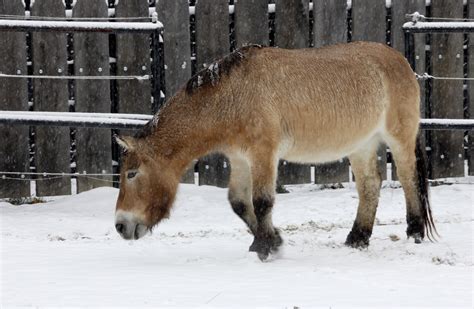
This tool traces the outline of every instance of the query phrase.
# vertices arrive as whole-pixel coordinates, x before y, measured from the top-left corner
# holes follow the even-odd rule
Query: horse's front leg
[[[252,196],[254,211],[257,223],[257,227],[252,245],[250,246],[249,251],[257,252],[258,256],[262,261],[266,259],[270,253],[275,253],[283,242],[278,230],[274,228],[272,221],[272,210],[275,198],[275,191],[277,172],[277,167],[278,159],[271,155],[272,151],[263,151],[254,155],[252,159],[251,171],[252,177]]]
[[[228,155],[231,166],[231,172],[229,184],[228,199],[234,212],[244,221],[254,236],[257,231],[257,220],[254,212],[254,208],[252,202],[252,181],[249,161],[245,157],[238,155]]]

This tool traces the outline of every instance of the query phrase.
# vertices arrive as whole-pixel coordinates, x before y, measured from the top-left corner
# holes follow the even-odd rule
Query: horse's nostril
[[[124,224],[119,223],[115,225],[116,229],[117,230],[119,234],[123,234],[124,228],[125,228]]]

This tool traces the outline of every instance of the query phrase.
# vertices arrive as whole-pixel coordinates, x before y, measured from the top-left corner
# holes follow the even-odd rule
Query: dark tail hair
[[[426,152],[423,145],[422,139],[422,135],[419,133],[417,137],[416,148],[415,152],[416,158],[416,174],[418,189],[418,196],[421,214],[422,216],[425,234],[430,241],[436,240],[435,235],[439,237],[439,235],[434,224],[430,203],[429,196],[429,189],[428,172]]]

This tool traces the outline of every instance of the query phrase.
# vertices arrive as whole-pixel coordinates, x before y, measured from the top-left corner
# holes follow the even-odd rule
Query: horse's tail
[[[417,180],[419,205],[424,227],[424,232],[427,237],[430,241],[436,240],[435,235],[439,237],[439,235],[437,231],[433,220],[429,196],[429,189],[428,172],[426,152],[422,141],[422,135],[419,133],[417,137],[416,148],[415,152],[416,156],[416,175]]]

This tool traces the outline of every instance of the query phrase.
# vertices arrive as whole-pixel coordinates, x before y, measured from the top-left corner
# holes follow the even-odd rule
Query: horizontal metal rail
[[[121,129],[131,129],[135,130],[140,129],[153,117],[152,115],[126,114],[113,114],[101,113],[97,114],[93,113],[76,113],[44,112],[30,112],[0,111],[0,124],[7,125],[47,126],[86,128]],[[420,124],[420,128],[424,130],[474,130],[474,119],[421,119]]]
[[[465,131],[474,130],[474,119],[436,119],[420,119],[420,128],[423,130],[461,130]]]
[[[85,116],[86,113],[80,113],[83,115],[75,116],[74,113],[68,113],[71,115],[64,115],[65,113],[58,113],[58,115],[54,115],[54,112],[47,112],[47,114],[43,114],[40,112],[21,112],[17,114],[10,111],[6,113],[0,110],[0,124],[9,125],[47,126],[56,127],[94,128],[111,129],[131,129],[136,130],[141,128],[153,117],[149,115],[144,115],[142,119],[138,118],[134,115],[129,118],[112,116],[115,114],[101,114],[105,116]],[[145,116],[149,116],[148,120]]]
[[[36,117],[53,116],[57,118],[68,117],[76,117],[99,118],[126,119],[151,120],[153,117],[153,115],[143,114],[137,114],[115,113],[98,113],[76,112],[58,112],[28,111],[10,111],[0,110],[0,118],[2,115],[21,116],[32,116]]]
[[[119,22],[75,21],[49,21],[27,20],[14,20],[0,19],[0,31],[29,32],[40,32],[44,31],[65,32],[94,32],[117,33],[152,33],[163,28],[163,25],[159,22]]]
[[[474,22],[424,22],[419,21],[415,22],[409,22],[405,23],[402,27],[405,32],[418,33],[465,33],[474,32]]]

